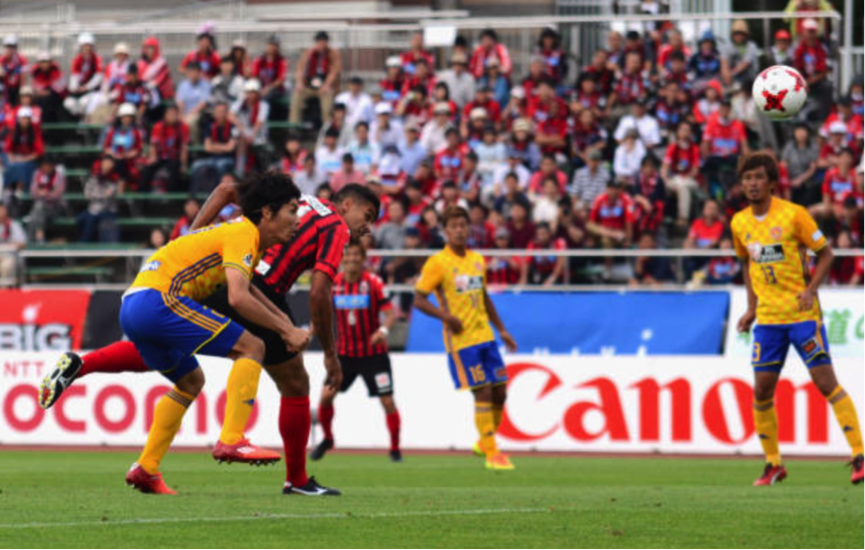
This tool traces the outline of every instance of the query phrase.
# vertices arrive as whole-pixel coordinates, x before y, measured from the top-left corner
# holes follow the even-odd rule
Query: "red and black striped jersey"
[[[256,270],[256,277],[263,279],[267,287],[279,294],[287,293],[301,274],[310,269],[321,272],[333,280],[337,275],[343,256],[344,250],[350,239],[350,230],[331,202],[305,195],[301,197],[298,213],[299,222],[295,235],[288,243],[269,248],[265,253]]]
[[[380,314],[393,306],[386,295],[383,281],[376,275],[364,270],[357,281],[348,282],[342,273],[338,274],[333,285],[333,300],[337,321],[337,350],[339,355],[353,357],[367,357],[387,353],[387,344],[379,341],[374,345],[370,345],[370,337],[381,327]]]

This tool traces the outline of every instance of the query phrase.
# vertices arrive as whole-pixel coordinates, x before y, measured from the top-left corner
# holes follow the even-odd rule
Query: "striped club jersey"
[[[495,340],[484,301],[484,290],[486,286],[486,264],[482,255],[476,252],[467,250],[465,256],[459,257],[447,245],[443,250],[429,258],[424,265],[415,290],[425,295],[435,292],[438,302],[445,310],[459,318],[463,325],[463,332],[454,335],[444,326],[444,336],[445,346],[448,352],[458,351],[464,348]]]
[[[816,252],[827,246],[827,241],[813,219],[803,207],[773,196],[768,213],[759,220],[749,207],[737,213],[732,219],[731,228],[737,256],[743,259],[749,258],[749,273],[753,290],[758,297],[757,324],[788,324],[821,319],[821,311],[817,299],[811,311],[799,311],[798,296],[809,284],[810,274],[806,250]]]
[[[387,296],[383,281],[376,275],[364,270],[357,281],[351,282],[346,280],[343,273],[337,274],[332,289],[333,301],[337,322],[337,349],[339,355],[351,357],[366,357],[387,353],[388,349],[386,343],[380,342],[370,346],[370,337],[381,327],[380,316],[381,312],[391,309],[392,305]]]
[[[249,219],[242,216],[226,222],[205,227],[181,237],[162,247],[145,262],[130,288],[150,288],[167,294],[185,296],[200,302],[226,284],[225,269],[229,267],[237,269],[249,279],[259,259],[259,230]]]

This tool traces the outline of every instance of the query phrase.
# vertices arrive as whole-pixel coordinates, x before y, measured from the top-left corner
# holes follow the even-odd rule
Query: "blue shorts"
[[[831,363],[825,325],[816,321],[806,321],[797,323],[773,325],[756,325],[753,331],[752,366],[756,371],[780,372],[784,365],[788,351],[791,345],[795,348],[807,368],[811,368]]]
[[[449,369],[456,389],[471,389],[485,385],[506,383],[508,380],[507,371],[495,341],[491,341],[461,349],[448,354]]]
[[[164,294],[158,290],[146,289],[124,296],[120,311],[120,322],[123,332],[134,344],[148,367],[159,372],[172,381],[176,382],[197,368],[198,363],[194,355],[198,353],[226,358],[245,330],[241,325],[187,297]]]

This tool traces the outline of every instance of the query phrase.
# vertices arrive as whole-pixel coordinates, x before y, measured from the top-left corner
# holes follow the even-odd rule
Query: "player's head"
[[[468,239],[470,219],[469,214],[464,207],[454,205],[447,208],[444,213],[442,221],[445,236],[449,245],[453,248],[461,249],[465,247]]]
[[[297,226],[297,213],[300,191],[290,177],[277,171],[269,171],[262,173],[253,173],[246,177],[238,186],[239,203],[243,214],[259,228],[260,238],[263,248],[288,242],[294,234]]]
[[[357,184],[350,184],[343,187],[334,197],[334,201],[340,214],[348,226],[354,237],[360,237],[368,233],[372,224],[378,219],[380,208],[380,200],[372,190],[367,187]]]
[[[752,204],[766,201],[772,194],[779,180],[779,171],[777,162],[773,156],[763,152],[756,152],[741,157],[737,169],[738,178],[742,185],[746,199]]]
[[[363,268],[364,262],[366,258],[366,252],[360,240],[353,240],[346,246],[343,257],[343,268],[347,276],[354,278],[360,273]]]

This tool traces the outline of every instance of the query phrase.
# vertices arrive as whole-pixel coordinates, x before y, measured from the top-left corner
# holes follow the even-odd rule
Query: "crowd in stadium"
[[[443,60],[424,48],[422,33],[414,33],[403,51],[386,59],[380,82],[372,86],[356,75],[343,74],[341,53],[323,31],[297,60],[290,63],[274,35],[262,51],[250,51],[239,41],[220,54],[212,26],[203,26],[193,49],[172,72],[155,37],[146,39],[137,52],[125,43],[116,44],[110,57],[96,50],[92,34],[80,34],[79,51],[67,69],[44,53],[31,62],[19,53],[16,36],[5,37],[0,69],[3,92],[3,160],[5,188],[28,191],[34,200],[25,227],[0,205],[0,242],[41,241],[64,201],[64,168],[46,152],[42,123],[74,119],[105,126],[99,141],[103,150],[83,188],[89,203],[77,216],[81,241],[116,242],[121,236],[112,224],[122,192],[185,192],[201,197],[221,180],[272,167],[291,174],[304,193],[327,197],[349,183],[369,185],[383,200],[381,219],[365,243],[369,248],[410,249],[442,247],[440,217],[447,205],[460,204],[470,210],[472,248],[530,249],[631,248],[731,248],[728,221],[746,203],[734,172],[739,156],[759,148],[777,152],[783,171],[777,194],[809,207],[837,247],[862,247],[863,82],[859,76],[844,90],[833,89],[834,63],[826,20],[799,19],[775,33],[770,47],[758,49],[744,20],[732,22],[730,36],[701,35],[689,46],[672,22],[659,23],[646,32],[608,33],[606,47],[593,53],[590,64],[574,69],[557,33],[550,28],[540,33],[527,74],[515,74],[510,52],[492,29],[470,38],[461,35]],[[750,85],[764,67],[783,63],[797,68],[808,82],[811,99],[795,123],[773,125],[757,113]],[[538,254],[528,257],[490,260],[489,277],[492,283],[552,284],[584,281],[586,261]],[[685,261],[683,278],[721,284],[736,280],[740,270],[733,258]],[[634,285],[676,281],[675,266],[667,259],[646,257],[636,260],[631,278]],[[409,258],[376,264],[389,283],[412,282],[423,261]],[[287,121],[318,129],[314,142],[292,133],[278,143],[269,140],[268,123]],[[862,257],[840,259],[831,276],[834,283],[862,283]],[[184,234],[199,206],[192,198],[169,238]],[[601,278],[611,278],[613,262],[601,260]],[[190,146],[203,146],[203,152],[191,159]],[[156,231],[151,245],[162,244]]]

